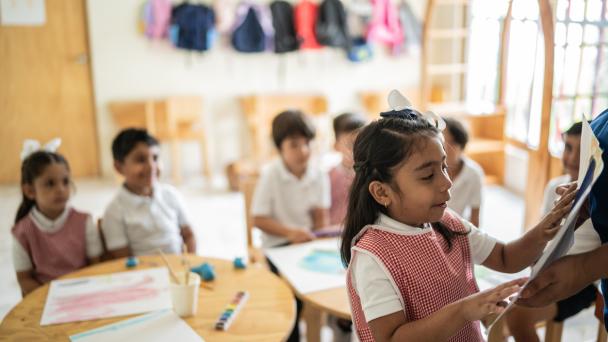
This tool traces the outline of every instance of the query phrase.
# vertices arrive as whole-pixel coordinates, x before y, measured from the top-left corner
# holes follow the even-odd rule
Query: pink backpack
[[[371,22],[370,22],[367,34],[367,40],[373,42],[387,44],[393,48],[396,51],[403,42],[403,32],[399,17],[399,13],[395,4],[390,0],[372,0],[373,9]]]
[[[145,35],[151,39],[161,39],[167,36],[168,29],[170,24],[171,17],[172,5],[170,0],[148,0],[143,6],[142,16],[141,18]]]

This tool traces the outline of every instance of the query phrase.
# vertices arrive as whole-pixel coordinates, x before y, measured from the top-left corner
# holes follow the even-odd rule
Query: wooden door
[[[60,137],[63,141],[59,151],[66,156],[71,166],[73,176],[95,176],[99,174],[98,149],[90,70],[86,18],[85,0],[46,0],[46,23],[41,26],[0,26],[0,123],[0,155],[2,159],[0,166],[0,183],[17,182],[20,177],[20,153],[24,139],[33,138],[43,143],[55,137]]]

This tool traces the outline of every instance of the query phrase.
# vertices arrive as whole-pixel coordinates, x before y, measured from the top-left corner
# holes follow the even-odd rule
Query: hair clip
[[[55,138],[47,142],[43,147],[39,141],[32,139],[27,139],[24,141],[23,146],[21,153],[21,161],[25,160],[28,157],[32,154],[39,151],[56,152],[61,144],[61,138]]]
[[[393,89],[388,96],[388,103],[392,111],[383,112],[380,116],[384,118],[390,118],[415,119],[420,116],[429,122],[441,131],[445,129],[446,125],[444,120],[438,115],[431,111],[421,113],[414,109],[410,101],[397,90]]]

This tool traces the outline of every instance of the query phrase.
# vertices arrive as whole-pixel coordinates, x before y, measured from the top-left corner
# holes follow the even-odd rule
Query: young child
[[[354,141],[358,130],[366,124],[365,120],[362,116],[351,113],[344,113],[333,119],[333,126],[335,137],[335,143],[334,148],[342,155],[341,163],[329,171],[331,193],[330,220],[330,225],[342,225],[346,214],[348,199],[348,192],[354,176],[352,150]]]
[[[99,261],[103,250],[96,226],[89,214],[78,211],[68,205],[72,185],[68,162],[63,156],[55,152],[37,151],[23,159],[21,170],[21,185],[23,200],[18,210],[12,230],[13,242],[13,261],[20,287],[24,296],[44,284],[58,277]]]
[[[274,161],[263,170],[253,195],[252,204],[252,213],[254,225],[263,232],[262,239],[263,247],[270,247],[309,241],[314,239],[313,230],[328,226],[328,210],[330,203],[330,195],[329,182],[327,174],[309,164],[311,149],[310,143],[315,138],[315,130],[313,126],[302,112],[295,110],[289,110],[281,113],[275,117],[272,123],[272,136],[274,143],[280,154],[280,158]],[[299,342],[299,331],[297,323],[289,336],[288,341]],[[298,322],[302,305],[301,301],[297,300],[297,313],[296,322]],[[277,274],[277,268],[269,262],[271,270]]]
[[[535,326],[537,322],[552,319],[557,322],[562,322],[566,319],[575,315],[595,302],[597,289],[594,285],[589,285],[572,296],[542,308],[527,308],[520,306],[515,306],[507,315],[507,322],[509,330],[516,341],[539,341]],[[577,122],[563,133],[564,149],[562,156],[562,162],[565,174],[551,180],[546,186],[543,203],[542,214],[544,215],[550,211],[558,196],[556,190],[559,186],[578,179],[580,152],[580,144],[582,128],[582,122]],[[600,239],[590,220],[586,220],[575,232],[574,244],[567,254],[571,255],[589,252],[601,246]]]
[[[365,119],[360,115],[352,113],[343,113],[334,118],[333,125],[335,140],[334,148],[341,154],[341,162],[329,171],[331,194],[331,205],[329,211],[330,223],[334,228],[342,225],[346,215],[348,200],[348,193],[354,176],[352,151],[354,142],[358,132],[366,123]],[[340,319],[330,315],[328,318],[328,324],[332,330],[334,335],[334,342],[345,341],[351,341],[352,324],[350,320]]]
[[[484,175],[482,168],[474,161],[470,159],[463,154],[469,138],[466,130],[462,123],[452,118],[443,118],[446,124],[446,128],[443,132],[447,157],[448,174],[453,183],[451,190],[451,198],[448,202],[448,207],[463,217],[467,219],[476,226],[479,226],[479,220],[482,196],[482,190]]]
[[[189,253],[196,253],[196,244],[195,237],[186,216],[181,197],[173,186],[158,182],[158,161],[160,149],[158,141],[145,130],[133,128],[122,130],[111,143],[115,169],[124,177],[124,183],[106,209],[102,222],[102,230],[110,257],[117,258],[121,257],[156,254],[160,250],[166,253],[180,254],[184,243]]]
[[[252,213],[255,226],[263,232],[262,239],[264,247],[270,247],[293,243],[307,242],[315,238],[312,231],[328,225],[328,209],[330,205],[329,181],[327,175],[309,164],[311,149],[310,143],[315,138],[315,129],[303,113],[295,110],[289,110],[281,113],[275,117],[272,123],[272,135],[274,143],[280,154],[280,158],[274,161],[263,170],[255,190],[252,202]]]
[[[496,241],[450,210],[446,210],[452,184],[447,173],[446,157],[440,131],[416,110],[393,105],[397,110],[380,114],[383,118],[367,126],[359,133],[354,146],[355,176],[351,190],[341,249],[343,261],[348,264],[347,281],[355,329],[361,341],[416,341],[420,340],[441,341],[483,341],[478,320],[504,309],[502,300],[517,291],[526,279],[519,279],[479,293],[473,272],[473,262],[501,272],[516,272],[530,265],[539,256],[546,244],[557,232],[560,220],[568,211],[575,193],[573,185],[550,213],[535,227],[518,240],[505,244]]]

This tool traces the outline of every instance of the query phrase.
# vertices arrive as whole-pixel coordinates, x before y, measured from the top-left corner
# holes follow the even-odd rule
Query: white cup
[[[188,284],[185,284],[185,273],[176,273],[181,284],[177,284],[172,281],[170,284],[170,288],[172,299],[174,312],[181,317],[188,317],[197,313],[198,297],[200,282],[200,277],[198,274],[190,272]]]

